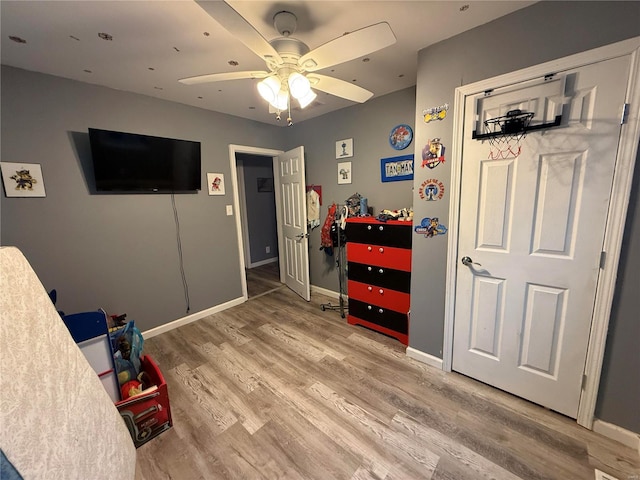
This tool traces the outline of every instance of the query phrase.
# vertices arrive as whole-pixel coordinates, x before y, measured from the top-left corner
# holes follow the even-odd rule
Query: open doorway
[[[267,177],[266,172],[273,178],[274,172],[274,157],[283,152],[279,150],[237,145],[229,145],[231,180],[233,191],[233,210],[235,214],[239,252],[240,270],[246,272],[241,277],[243,297],[246,301],[249,297],[248,283],[252,284],[251,293],[252,298],[271,289],[266,288],[264,280],[253,280],[257,276],[266,276],[271,281],[275,281],[270,271],[276,269],[278,285],[283,283],[282,274],[279,270],[280,264],[278,256],[281,249],[280,242],[281,230],[277,220],[277,212],[274,212],[273,222],[276,226],[276,241],[274,246],[268,245],[261,246],[265,256],[261,257],[255,252],[252,256],[251,243],[252,236],[250,223],[248,222],[247,203],[252,204],[252,200],[247,201],[246,195],[247,191],[254,191],[257,196],[258,182],[257,177],[252,186],[247,187],[246,176],[252,177],[253,170],[249,170],[250,175],[245,175],[245,158],[253,157],[258,162],[271,167],[270,172],[267,166],[263,179]],[[266,251],[266,246],[270,246],[270,256]],[[262,270],[269,270],[269,274],[263,274]],[[275,262],[271,259],[272,255],[276,257]],[[266,189],[262,185],[261,190]],[[262,241],[256,244],[261,245]]]
[[[263,295],[282,286],[280,279],[276,205],[274,186],[273,157],[249,153],[235,152],[237,172],[240,214],[244,250],[245,270],[247,285],[247,293],[248,299]]]
[[[278,261],[280,282],[305,299],[310,302],[309,260],[304,167],[304,148],[300,146],[286,152],[255,147],[240,146],[231,144],[229,150],[233,196],[233,206],[227,206],[230,216],[235,210],[236,228],[238,237],[239,265],[241,271],[245,271],[245,266],[258,266],[244,246],[253,243],[248,227],[243,229],[242,221],[249,215],[242,215],[241,196],[246,205],[245,185],[251,185],[250,189],[259,188],[251,183],[239,182],[239,171],[244,178],[244,169],[238,169],[237,154],[248,154],[271,158],[274,183]],[[243,299],[248,300],[247,280],[246,275],[241,275]],[[240,196],[240,184],[244,190]],[[264,179],[260,183],[264,190]]]

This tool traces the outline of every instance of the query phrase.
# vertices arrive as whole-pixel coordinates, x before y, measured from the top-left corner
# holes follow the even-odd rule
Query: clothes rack
[[[348,211],[345,212],[347,206],[338,204],[337,207],[337,211],[340,212],[340,216],[336,215],[333,225],[335,229],[337,238],[334,253],[336,257],[336,262],[339,284],[339,297],[338,304],[334,305],[330,302],[321,304],[321,310],[325,311],[329,310],[334,311],[339,311],[342,318],[345,318],[345,310],[349,308],[345,306],[345,302],[344,297],[346,293],[345,288],[345,278],[346,274],[345,267],[346,263],[345,260],[346,258],[344,250],[345,245],[341,238],[344,234],[344,230],[343,226],[347,216],[348,216]]]

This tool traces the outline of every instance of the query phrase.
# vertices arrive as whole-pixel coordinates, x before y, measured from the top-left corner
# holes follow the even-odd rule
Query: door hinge
[[[624,103],[623,106],[622,111],[621,120],[620,124],[622,125],[626,123],[627,122],[630,104],[628,103]]]
[[[602,251],[600,257],[600,263],[599,265],[600,269],[604,269],[606,260],[606,252],[604,251]]]
[[[582,378],[582,382],[581,389],[584,390],[587,382],[587,375],[585,374],[583,374]]]

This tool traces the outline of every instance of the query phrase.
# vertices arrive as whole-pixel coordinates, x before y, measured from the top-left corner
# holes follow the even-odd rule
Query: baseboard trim
[[[630,431],[616,425],[597,419],[595,419],[593,423],[593,431],[634,449],[640,454],[640,434]]]
[[[189,315],[187,316],[153,328],[142,332],[143,336],[145,339],[153,337],[172,330],[184,325],[188,324],[205,317],[239,305],[247,301],[243,296],[238,298]]]
[[[272,263],[273,263],[277,262],[279,258],[277,257],[274,257],[260,261],[252,263],[246,267],[249,269],[254,268]]]
[[[407,347],[406,354],[409,357],[420,362],[439,369],[442,370],[443,368],[443,359],[434,356],[411,347]]]
[[[339,299],[339,293],[335,291],[330,290],[320,287],[313,285],[310,286],[312,293],[316,293],[321,294],[328,296],[332,298]],[[343,298],[347,299],[346,295],[343,295]]]

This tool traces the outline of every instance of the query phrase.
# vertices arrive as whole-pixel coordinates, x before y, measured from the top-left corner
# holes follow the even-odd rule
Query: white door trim
[[[239,165],[236,157],[236,169],[238,181],[239,208],[241,225],[243,235],[244,255],[245,266],[249,266],[251,269],[252,262],[249,244],[249,232],[248,220],[244,174],[244,165],[241,161]]]
[[[631,55],[631,70],[626,101],[631,105],[626,123],[622,126],[604,242],[604,248],[607,258],[598,280],[590,337],[584,373],[587,379],[583,388],[578,411],[577,423],[587,428],[592,428],[613,298],[625,222],[640,134],[640,36],[609,45],[457,88],[455,93],[451,167],[451,200],[449,214],[449,229],[446,280],[445,315],[443,346],[443,370],[451,371],[453,355],[453,337],[458,249],[459,217],[461,185],[463,128],[465,97],[491,89],[500,88],[541,77],[548,74],[571,69],[626,55]]]
[[[240,212],[240,206],[238,182],[238,176],[236,160],[236,153],[243,153],[274,157],[284,152],[281,150],[268,149],[257,147],[245,146],[230,144],[229,151],[231,178],[231,184],[233,192],[233,205],[237,234],[238,248],[240,268],[243,300],[246,301],[248,297],[247,285],[245,271],[244,245],[242,224]],[[276,211],[276,216],[279,244],[281,235],[280,224],[280,212]],[[276,185],[276,203],[278,206],[278,190]]]

